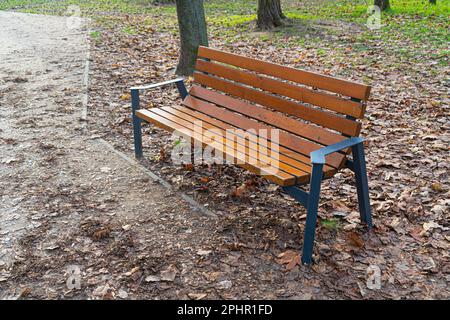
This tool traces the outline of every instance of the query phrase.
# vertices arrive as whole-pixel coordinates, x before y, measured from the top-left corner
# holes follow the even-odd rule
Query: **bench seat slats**
[[[229,94],[273,109],[282,112],[286,113],[342,133],[351,136],[358,136],[361,126],[359,122],[353,121],[337,115],[310,107],[269,94],[209,75],[202,73],[194,72],[194,81],[198,83]]]
[[[247,130],[255,129],[259,130],[264,129],[268,130],[268,138],[270,141],[270,131],[275,128],[254,120],[215,105],[211,103],[196,98],[192,96],[188,96],[182,103],[190,108],[206,114],[214,118],[219,119],[232,125]],[[322,146],[311,141],[281,130],[279,130],[279,134],[280,144],[286,147],[301,153],[307,156],[313,151],[320,149]],[[340,153],[335,153],[327,156],[327,164],[335,168],[339,168],[346,157]],[[341,140],[345,139],[343,136]]]
[[[238,69],[212,62],[198,59],[196,63],[196,70],[208,73],[240,83],[259,88],[263,90],[291,98],[299,101],[328,109],[339,113],[357,118],[362,118],[364,114],[364,104],[347,99],[343,99],[336,96],[313,90],[286,82]]]
[[[205,133],[202,139],[208,139],[216,134],[214,130],[221,132],[221,138],[226,136],[226,129],[235,128],[225,123],[219,121],[213,125],[209,122],[213,123],[217,120],[182,106],[171,107],[155,108],[148,110],[140,110],[135,114],[140,118],[170,131],[177,130],[194,139],[194,133],[192,129],[195,121],[199,119],[203,121],[202,125]],[[312,166],[295,159],[296,153],[286,148],[280,147],[279,162],[279,171],[275,174],[264,175],[266,178],[280,185],[285,186],[297,184],[303,184],[309,182]],[[240,162],[238,164],[250,171],[260,175],[268,163],[274,163],[271,155],[258,155],[258,163],[248,163],[248,158],[253,156],[259,147],[251,140],[246,141],[247,145],[244,148],[241,144],[238,150],[237,143],[242,143],[242,140],[234,139],[232,142],[228,141],[220,143],[221,139],[218,139],[212,143],[204,143],[204,147],[208,145],[215,147],[221,147],[224,152],[224,156],[232,156],[241,161],[247,161],[242,166]],[[325,165],[324,170],[324,177],[329,178],[335,174],[336,169]],[[235,153],[226,152],[223,146],[227,145]],[[231,139],[236,138],[236,135],[230,135]],[[244,153],[237,154],[244,149]],[[293,182],[292,176],[295,178]]]
[[[183,106],[175,106],[173,107],[163,107],[162,109],[167,111],[184,119],[188,119],[191,121],[202,121],[202,124],[209,129],[219,129],[224,134],[226,134],[226,130],[231,129],[239,129],[217,119],[215,119],[206,115]],[[292,151],[282,146],[278,145],[279,151],[279,161],[301,170],[310,174],[311,172],[311,166],[310,159],[303,155]],[[329,166],[325,165],[323,170],[326,177],[328,177],[334,173],[336,169]],[[260,144],[254,143],[251,139],[247,141],[254,150],[258,150]],[[234,133],[231,137],[243,137],[237,130],[235,135]],[[274,157],[270,153],[269,157]]]
[[[257,160],[264,164],[268,164],[273,163],[279,165],[279,169],[296,177],[297,181],[306,181],[311,169],[306,165],[295,161],[291,159],[288,161],[281,161],[267,152],[258,154],[257,152],[261,146],[259,146],[256,140],[242,138],[241,140],[237,139],[237,135],[226,135],[226,130],[224,130],[209,124],[203,122],[203,136],[208,138],[213,137],[221,143],[218,144],[230,147],[230,150],[245,150],[244,154],[250,159]],[[194,117],[190,117],[186,114],[176,109],[169,107],[157,109],[152,109],[153,112],[163,117],[187,128],[193,128],[195,119]]]
[[[311,72],[284,66],[277,64],[226,52],[206,47],[201,46],[198,51],[198,56],[204,58],[224,63],[245,69],[257,72],[282,79],[310,86],[328,91],[363,100],[367,100],[369,96],[371,87],[366,85],[361,84]]]
[[[217,119],[211,117],[207,115],[197,111],[189,108],[185,106],[173,106],[172,108],[176,109],[184,113],[192,116],[201,121],[211,124],[224,130],[231,129],[239,129],[239,128]],[[279,148],[281,156],[285,156],[296,161],[296,167],[300,163],[307,165],[309,167],[311,164],[310,157],[287,148],[282,145],[279,145]],[[324,171],[332,170],[333,168],[327,165],[324,166]],[[310,172],[310,168],[305,171]]]
[[[279,146],[280,157],[280,161],[288,164],[297,168],[300,168],[306,172],[311,173],[311,165],[310,158],[300,153],[295,152],[282,146]],[[168,108],[177,110],[183,112],[185,115],[179,115],[183,117],[183,116],[187,115],[192,117],[205,123],[210,124],[222,130],[233,129],[239,129],[222,121],[208,116],[204,114],[188,108],[184,106],[174,106],[172,107],[166,107]],[[335,169],[325,164],[324,169],[324,174],[328,177],[328,173],[335,172]]]
[[[254,164],[248,163],[248,160],[245,154],[237,152],[231,152],[222,146],[225,156],[229,156],[240,160],[243,163],[238,163],[238,165],[258,175],[262,175],[269,180],[274,182],[282,186],[288,186],[295,185],[297,180],[295,176],[292,175],[280,170],[276,173],[264,175],[263,169],[266,165],[264,163]],[[196,139],[196,136],[192,130],[148,110],[140,110],[136,112],[137,116],[142,119],[161,127],[170,132],[177,130],[192,139]],[[220,142],[211,143],[211,147],[220,147]],[[202,143],[204,148],[209,145],[202,140],[196,140]]]
[[[303,122],[297,120],[280,113],[274,112],[265,108],[250,104],[223,94],[216,92],[197,86],[193,86],[190,92],[190,94],[201,99],[211,102],[231,110],[264,122],[273,126],[290,132],[323,145],[328,145],[336,143],[342,140],[342,136],[329,130]]]

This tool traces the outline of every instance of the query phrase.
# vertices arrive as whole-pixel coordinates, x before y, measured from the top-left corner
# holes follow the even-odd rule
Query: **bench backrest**
[[[369,97],[371,86],[356,83],[308,71],[293,68],[204,47],[200,47],[198,51],[198,58],[194,74],[194,82],[202,86],[193,86],[190,95],[211,102],[293,133],[311,141],[323,145],[328,145],[342,140],[342,135],[349,136],[358,136],[361,129],[361,123],[357,120],[364,116],[365,108],[365,102]],[[281,117],[272,110],[281,112],[290,116]],[[211,88],[226,94],[224,95],[201,87]],[[293,118],[298,118],[303,120],[292,122]],[[226,95],[240,99],[228,99]],[[259,109],[255,104],[265,107]]]

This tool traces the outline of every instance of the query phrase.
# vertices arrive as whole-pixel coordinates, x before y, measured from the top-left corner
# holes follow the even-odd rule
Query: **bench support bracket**
[[[302,204],[306,209],[308,205],[309,192],[308,194],[306,191],[305,191],[296,186],[288,186],[286,187],[282,187],[282,190],[291,196],[297,201]]]
[[[176,78],[176,79],[154,84],[133,87],[130,89],[131,93],[132,111],[132,118],[134,134],[134,143],[135,157],[138,159],[142,158],[143,154],[142,143],[142,127],[141,129],[142,121],[140,118],[136,116],[136,112],[140,109],[140,105],[139,90],[148,90],[169,85],[175,84],[177,88],[181,98],[184,100],[188,94],[186,87],[184,83],[184,78]]]
[[[358,197],[358,201],[361,221],[367,225],[369,229],[372,228],[372,223],[367,174],[364,152],[363,139],[353,137],[340,142],[318,150],[311,153],[312,169],[310,185],[310,192],[308,193],[296,186],[283,187],[283,190],[303,205],[307,209],[302,258],[302,263],[307,264],[311,264],[317,219],[321,185],[323,178],[322,170],[325,163],[325,157],[330,154],[351,147],[353,156],[353,161],[348,160],[346,164],[355,174],[356,185]]]
[[[143,154],[142,147],[142,139],[141,120],[140,118],[136,116],[136,111],[140,110],[139,109],[139,92],[136,88],[131,90],[132,106],[132,116],[134,135],[134,143],[135,157],[138,159],[142,158]]]
[[[316,226],[317,222],[318,208],[322,178],[323,164],[313,164],[310,186],[310,193],[308,198],[307,213],[305,229],[304,238],[302,259],[302,263],[307,264],[312,264],[312,257],[315,234]]]
[[[352,151],[354,163],[354,168],[356,183],[358,198],[358,202],[360,214],[361,221],[367,224],[368,228],[372,228],[372,222],[369,192],[365,158],[364,151],[363,142],[357,144],[352,147]]]

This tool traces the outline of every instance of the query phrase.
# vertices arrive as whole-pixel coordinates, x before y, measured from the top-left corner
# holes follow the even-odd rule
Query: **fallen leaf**
[[[24,288],[21,292],[19,296],[23,298],[29,296],[31,294],[32,290],[30,288],[26,287],[27,288]]]
[[[128,297],[128,293],[124,290],[120,289],[118,292],[118,297],[122,299],[127,299]]]
[[[206,297],[207,295],[207,293],[190,293],[189,292],[188,297],[194,300],[200,300]]]
[[[126,276],[132,276],[132,275],[140,270],[140,267],[135,267],[133,268],[129,271],[124,274]]]
[[[204,256],[208,255],[213,251],[209,250],[203,250],[201,249],[197,251],[197,254],[200,255]]]
[[[167,269],[161,272],[161,280],[164,281],[172,282],[175,279],[178,272],[175,265],[170,265]]]
[[[437,192],[442,192],[443,190],[442,184],[438,183],[440,182],[436,182],[431,185],[432,190],[436,191]]]
[[[425,222],[422,227],[423,227],[423,231],[419,234],[422,235],[427,235],[429,231],[431,231],[437,228],[438,228],[444,231],[448,231],[450,228],[442,226],[437,223],[433,221],[429,221],[431,222]]]
[[[218,283],[218,288],[221,289],[230,289],[232,286],[232,282],[229,280],[224,280]]]
[[[100,170],[102,173],[107,173],[111,171],[111,168],[107,167],[101,167]]]
[[[296,265],[300,265],[301,264],[301,260],[299,252],[291,250],[287,250],[277,256],[277,262],[280,264],[286,264],[286,270],[292,270]]]
[[[145,279],[146,282],[157,282],[161,281],[160,277],[152,275],[148,276]]]
[[[129,93],[125,93],[120,96],[120,100],[125,101],[129,101],[131,98],[131,94]]]
[[[446,211],[446,207],[443,205],[438,204],[432,207],[431,212],[433,212],[437,214],[442,214]]]
[[[103,239],[108,238],[110,235],[110,229],[108,228],[102,228],[94,232],[93,237],[92,235],[93,240],[98,241],[102,240]]]
[[[348,235],[348,239],[351,245],[356,247],[361,248],[364,246],[364,242],[356,232],[350,232]]]
[[[247,185],[246,184],[242,184],[242,185],[232,190],[231,195],[234,197],[241,197],[245,194],[247,189]]]
[[[106,285],[102,285],[97,287],[92,293],[93,296],[100,297],[102,298],[106,296],[110,288],[110,287],[107,283]]]
[[[3,159],[2,158],[1,163],[9,164],[15,162],[19,161],[18,160],[14,158],[5,158],[7,159]]]

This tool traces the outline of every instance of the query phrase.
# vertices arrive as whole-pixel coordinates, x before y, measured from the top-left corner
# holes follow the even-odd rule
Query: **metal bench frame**
[[[312,256],[318,212],[321,184],[325,178],[323,175],[323,167],[325,163],[325,156],[335,152],[341,151],[351,147],[353,159],[353,161],[347,159],[346,166],[355,173],[356,184],[361,222],[366,224],[369,229],[373,228],[372,222],[368,183],[363,143],[364,139],[357,137],[349,137],[349,138],[335,144],[324,147],[311,153],[312,172],[310,182],[310,191],[309,193],[300,188],[301,185],[282,187],[282,189],[300,203],[307,209],[307,213],[303,244],[302,263],[310,265],[313,261]],[[175,79],[150,85],[131,87],[132,109],[132,118],[134,130],[134,146],[136,159],[139,159],[143,157],[141,121],[144,121],[135,115],[136,111],[140,109],[139,96],[139,91],[144,90],[148,90],[175,84],[182,99],[186,98],[188,94],[183,78],[177,78]]]

